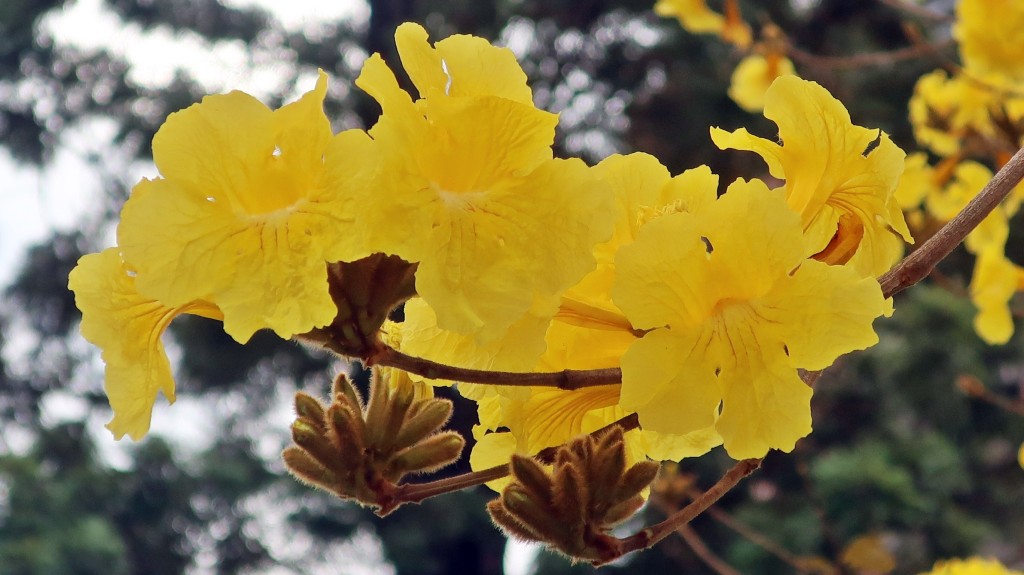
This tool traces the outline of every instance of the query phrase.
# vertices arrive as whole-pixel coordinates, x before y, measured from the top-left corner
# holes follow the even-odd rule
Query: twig
[[[742,480],[760,467],[763,458],[740,460],[719,479],[717,483],[692,502],[663,521],[622,540],[619,549],[619,556],[635,551],[650,548],[682,526],[688,523],[716,502]]]
[[[864,53],[847,56],[819,56],[790,44],[788,48],[788,54],[797,62],[812,67],[833,70],[862,68],[867,67],[892,65],[902,61],[929,56],[953,45],[952,39],[935,44],[914,45],[889,51]]]
[[[742,575],[742,574],[718,556],[706,545],[702,539],[690,525],[685,524],[678,527],[676,531],[690,547],[693,551],[695,555],[717,574],[722,575]]]
[[[1015,415],[1024,416],[1024,401],[1015,400],[995,394],[990,390],[979,380],[975,377],[970,375],[965,374],[959,376],[956,381],[956,386],[967,395],[984,401]]]
[[[711,507],[706,512],[708,516],[733,530],[742,536],[792,567],[799,573],[807,573],[801,562],[800,558],[781,546],[777,543],[761,533],[756,531],[749,526],[736,519],[729,513],[717,507]],[[691,490],[689,494],[694,500],[702,494],[696,490]]]
[[[403,484],[398,486],[394,494],[394,503],[391,508],[406,503],[418,503],[428,498],[480,485],[507,476],[509,472],[508,464],[502,464],[490,468],[430,482],[415,484]],[[636,414],[630,414],[603,427],[590,433],[594,437],[614,427],[621,427],[624,432],[639,428],[639,422]],[[534,457],[545,463],[551,463],[560,446],[552,446],[539,451]]]
[[[1024,149],[1021,149],[1001,168],[977,196],[971,200],[965,208],[920,247],[901,261],[891,270],[878,279],[885,297],[890,297],[915,284],[930,274],[939,261],[943,259],[1002,201],[1024,176]]]
[[[939,23],[951,22],[955,19],[950,15],[931,10],[904,0],[878,0],[883,4],[919,18]]]
[[[507,372],[470,369],[446,365],[422,358],[413,357],[387,346],[381,346],[369,357],[365,358],[367,365],[378,365],[396,368],[430,379],[447,379],[461,382],[513,386],[540,386],[553,387],[564,390],[574,390],[589,387],[621,383],[622,374],[620,368],[612,368],[588,370],[565,370],[557,372]]]

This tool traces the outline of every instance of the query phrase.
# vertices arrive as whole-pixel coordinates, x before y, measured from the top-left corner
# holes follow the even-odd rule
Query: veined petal
[[[616,277],[612,292],[613,301],[625,314],[634,327],[642,330],[673,326],[695,325],[707,317],[715,303],[715,298],[704,291],[710,288],[710,274],[706,267],[686,265],[707,258],[707,247],[701,240],[699,224],[693,215],[681,212],[663,216],[646,224],[638,241],[621,248],[616,259]],[[658,245],[656,250],[649,249],[653,245]],[[645,237],[650,239],[640,244]]]
[[[722,412],[716,424],[717,430],[723,439],[726,451],[735,459],[763,457],[770,448],[788,452],[792,450],[796,441],[811,432],[810,400],[812,391],[784,361],[773,361],[761,355],[756,337],[751,334],[750,339],[734,332],[734,343],[739,356],[733,369],[723,369],[722,386],[724,390],[722,401]]]
[[[622,358],[623,381],[619,406],[626,412],[637,412],[642,429],[668,434],[683,435],[712,426],[715,422],[714,413],[723,395],[716,373],[719,369],[720,358],[714,356],[710,348],[712,333],[708,330],[688,330],[680,333],[672,330],[655,330],[634,343]]]
[[[429,138],[432,144],[417,152],[418,167],[434,188],[434,193],[447,194],[469,193],[485,191],[510,179],[521,177],[552,157],[551,148],[558,116],[517,102],[494,97],[444,99],[431,102],[426,115],[431,127]]]
[[[533,303],[535,295],[561,293],[594,267],[593,245],[607,237],[611,216],[607,209],[609,197],[580,160],[550,160],[522,178],[503,181],[501,186],[480,193],[441,196],[434,236],[428,240],[435,249],[432,258],[421,261],[417,273],[417,291],[438,312],[438,323],[441,328],[476,335],[483,341],[493,338],[521,317]]]
[[[101,348],[106,366],[105,389],[115,416],[107,426],[118,440],[126,434],[137,441],[149,431],[153,405],[158,393],[163,393],[172,404],[176,394],[168,360],[161,341],[161,336],[173,318],[185,312],[219,319],[220,311],[209,302],[197,301],[173,308],[139,295],[135,289],[134,279],[123,263],[117,248],[110,248],[99,253],[83,256],[69,276],[69,288],[75,292],[76,305],[82,312],[81,330],[84,337]]]
[[[526,439],[527,452],[533,453],[547,447],[560,445],[578,435],[594,431],[617,420],[627,414],[615,409],[619,395],[619,385],[591,387],[570,391],[546,388],[535,388],[523,407],[524,420],[521,429]]]
[[[813,260],[807,260],[793,274],[780,277],[770,293],[753,303],[759,320],[758,331],[772,334],[773,340],[784,344],[791,366],[812,370],[819,370],[829,366],[840,355],[874,345],[879,340],[872,327],[873,320],[886,312],[886,305],[877,280],[858,275],[853,269],[842,266],[832,266]]]
[[[437,42],[433,48],[429,45],[427,32],[418,23],[404,23],[396,29],[395,39],[403,65],[420,94],[421,98],[433,99],[445,96],[496,96],[532,106],[532,93],[527,84],[527,78],[510,49],[493,46],[484,39],[467,35],[454,35]]]
[[[225,330],[242,343],[258,329],[269,328],[285,338],[331,322],[336,311],[328,292],[325,267],[328,262],[356,259],[367,254],[355,229],[354,189],[364,188],[377,167],[352,133],[333,138],[321,105],[327,90],[327,78],[322,72],[315,88],[295,102],[272,112],[241,93],[210,98],[170,117],[154,139],[154,154],[165,178],[138,183],[124,208],[117,233],[123,256],[137,274],[136,286],[140,293],[173,308],[199,298],[208,298],[225,313]],[[344,160],[350,167],[348,174],[326,173],[323,159],[329,148],[338,147],[353,153]],[[212,143],[196,144],[209,136]]]

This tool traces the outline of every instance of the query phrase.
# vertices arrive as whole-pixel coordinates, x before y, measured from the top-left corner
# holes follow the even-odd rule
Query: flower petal
[[[141,439],[149,430],[153,405],[158,393],[163,393],[173,404],[175,389],[168,360],[160,337],[174,318],[184,312],[216,318],[221,313],[209,302],[193,302],[181,307],[171,308],[139,295],[134,286],[134,279],[123,263],[117,248],[110,248],[100,253],[83,256],[69,276],[69,287],[75,294],[76,305],[82,312],[81,330],[84,337],[102,349],[106,365],[105,390],[115,415],[107,426],[118,440],[126,434],[135,440]]]
[[[403,66],[423,98],[431,99],[446,96],[496,96],[533,106],[532,93],[527,84],[527,78],[510,49],[492,46],[486,39],[465,35],[454,35],[437,42],[434,48],[429,45],[427,32],[419,24],[405,22],[396,29],[395,39]]]

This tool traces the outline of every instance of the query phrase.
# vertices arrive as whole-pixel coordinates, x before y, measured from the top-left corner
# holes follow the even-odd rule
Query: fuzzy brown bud
[[[611,527],[635,513],[643,504],[641,493],[655,477],[658,467],[655,462],[643,461],[627,467],[623,432],[615,428],[597,437],[583,436],[558,449],[553,459],[552,472],[548,472],[536,460],[516,455],[509,461],[512,480],[499,499],[490,503],[488,509],[495,523],[511,536],[542,542],[572,558],[602,563],[616,556],[621,542],[608,533]]]

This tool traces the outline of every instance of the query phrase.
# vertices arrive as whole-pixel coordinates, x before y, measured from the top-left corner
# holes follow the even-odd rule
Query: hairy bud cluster
[[[659,465],[652,461],[638,462],[627,469],[623,433],[618,427],[597,437],[583,435],[558,450],[550,473],[535,458],[513,455],[510,465],[513,480],[503,491],[500,498],[491,502],[488,509],[494,521],[509,535],[523,540],[543,542],[574,559],[602,563],[621,554],[618,550],[620,540],[608,533],[612,527],[633,515],[645,503],[641,493],[655,478]]]
[[[414,388],[409,382],[393,387],[375,369],[369,399],[365,406],[354,388],[342,373],[335,379],[331,404],[326,408],[312,396],[300,392],[296,394],[295,406],[298,417],[291,427],[294,444],[283,452],[284,461],[292,474],[303,481],[331,492],[344,499],[353,499],[363,504],[378,507],[382,516],[394,508],[396,486],[406,474],[434,471],[457,460],[465,442],[457,432],[440,432],[452,413],[451,401],[429,397],[416,400]]]

